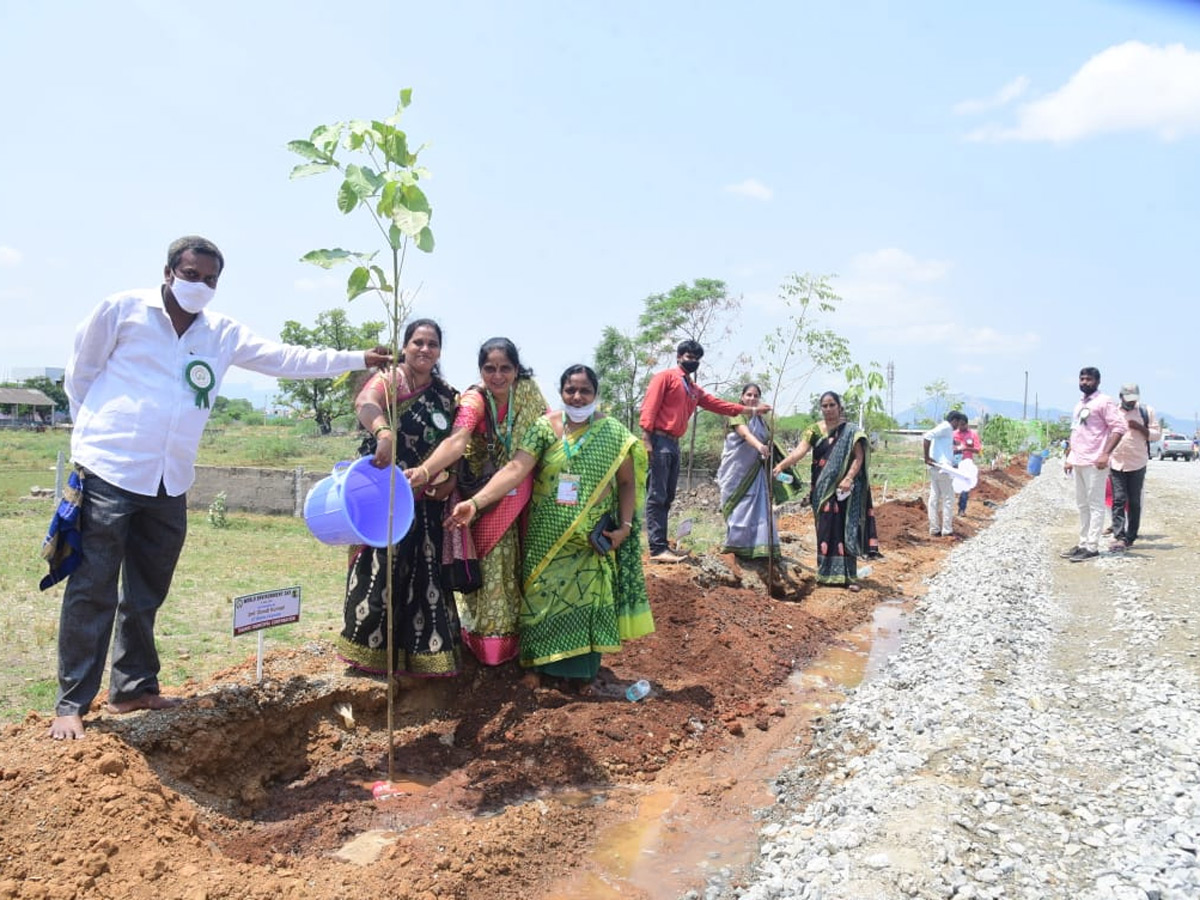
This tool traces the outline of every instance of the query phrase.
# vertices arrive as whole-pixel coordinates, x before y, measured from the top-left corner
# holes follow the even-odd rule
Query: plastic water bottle
[[[781,472],[775,476],[776,480],[784,484],[789,484],[793,482],[793,476],[787,472]]]
[[[625,693],[626,697],[629,701],[639,701],[649,694],[651,687],[650,683],[646,679],[641,679],[628,686]]]

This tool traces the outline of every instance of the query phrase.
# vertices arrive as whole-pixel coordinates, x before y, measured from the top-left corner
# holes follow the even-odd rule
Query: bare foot
[[[105,708],[108,713],[121,714],[141,710],[161,710],[173,708],[181,705],[184,701],[180,698],[164,697],[156,693],[147,693],[131,700],[116,702],[111,701],[107,703]]]
[[[84,738],[84,725],[81,715],[66,715],[64,716],[56,716],[52,721],[48,734],[53,740],[75,740]]]
[[[536,690],[542,686],[541,675],[537,672],[527,672],[521,677],[520,682],[522,686],[532,690]]]

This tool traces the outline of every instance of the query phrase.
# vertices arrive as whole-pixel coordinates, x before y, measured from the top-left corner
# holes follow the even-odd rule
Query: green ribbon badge
[[[185,381],[196,393],[195,404],[196,408],[210,408],[209,395],[215,383],[215,375],[211,367],[205,362],[201,360],[194,360],[185,366]]]

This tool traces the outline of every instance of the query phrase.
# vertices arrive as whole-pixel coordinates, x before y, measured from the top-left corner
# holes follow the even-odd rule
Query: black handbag
[[[443,541],[442,570],[444,587],[460,593],[471,593],[480,589],[483,585],[482,569],[469,527],[465,526],[447,526],[444,532]]]
[[[612,550],[612,542],[603,532],[616,530],[617,524],[612,515],[606,512],[601,517],[590,533],[588,539],[594,550],[600,555],[604,555]]]

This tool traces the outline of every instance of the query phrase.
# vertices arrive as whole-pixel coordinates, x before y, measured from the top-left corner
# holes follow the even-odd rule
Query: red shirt
[[[685,434],[690,420],[697,406],[728,417],[745,413],[748,407],[717,398],[690,380],[679,366],[657,373],[651,380],[641,409],[640,424],[644,433],[648,434],[654,431],[664,431],[677,439]]]

